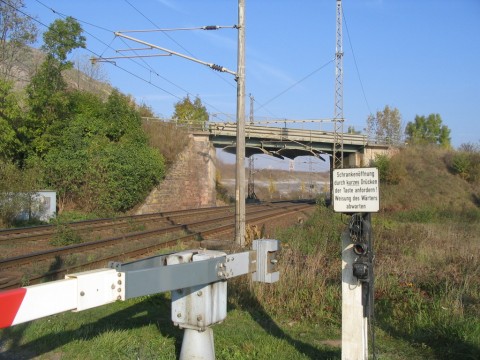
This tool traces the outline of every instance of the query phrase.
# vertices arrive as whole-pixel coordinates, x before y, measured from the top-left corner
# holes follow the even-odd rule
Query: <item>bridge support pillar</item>
[[[364,165],[362,163],[363,157],[361,153],[355,152],[356,153],[344,154],[344,168],[360,167]]]

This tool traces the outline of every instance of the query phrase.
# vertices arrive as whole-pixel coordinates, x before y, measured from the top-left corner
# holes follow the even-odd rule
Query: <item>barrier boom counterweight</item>
[[[66,311],[80,311],[114,302],[163,292],[172,291],[172,322],[185,330],[180,359],[214,359],[213,332],[210,326],[224,320],[226,316],[227,294],[227,280],[234,277],[251,274],[254,281],[273,283],[279,280],[276,255],[280,245],[277,240],[265,239],[253,241],[253,250],[228,255],[222,251],[199,250],[191,250],[161,255],[127,263],[110,263],[108,268],[67,275],[66,279],[0,292],[0,328],[5,328]]]

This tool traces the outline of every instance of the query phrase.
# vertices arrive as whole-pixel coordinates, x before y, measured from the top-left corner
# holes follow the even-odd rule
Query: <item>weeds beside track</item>
[[[54,239],[55,231],[52,227],[42,227],[37,231],[33,228],[27,229],[25,233],[15,236],[17,248],[22,252],[22,245],[35,241],[48,248],[5,258],[0,260],[0,290],[61,278],[65,273],[107,265],[109,261],[123,261],[153,254],[162,248],[171,247],[181,243],[192,243],[198,247],[201,241],[223,234],[226,239],[233,239],[232,234],[234,227],[234,216],[232,207],[222,207],[135,216],[121,219],[104,219],[96,221],[81,222],[65,225],[70,229],[76,229],[82,234],[92,231],[113,229],[117,231],[120,225],[126,229],[122,234],[92,241],[87,241],[60,247],[46,246]],[[247,219],[248,224],[265,223],[272,219],[314,209],[311,204],[299,203],[277,203],[248,206]],[[145,228],[150,223],[148,230],[132,231],[140,226]]]

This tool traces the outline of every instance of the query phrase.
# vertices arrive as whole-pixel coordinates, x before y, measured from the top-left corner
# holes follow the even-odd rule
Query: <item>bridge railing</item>
[[[279,128],[254,125],[245,125],[245,134],[247,138],[255,138],[272,139],[276,140],[280,139],[307,142],[321,142],[330,143],[334,141],[334,137],[335,135],[333,131],[313,130],[309,130],[289,128]],[[208,131],[213,135],[222,136],[233,136],[236,132],[236,123],[216,123],[208,122]],[[360,145],[360,146],[368,144],[368,140],[366,135],[352,134],[343,133],[343,140],[344,144]]]
[[[325,130],[300,129],[296,128],[253,125],[245,123],[245,133],[247,138],[259,138],[276,139],[283,138],[286,140],[290,140],[306,142],[333,142],[334,138],[334,132]],[[204,132],[219,136],[236,136],[236,122],[212,122],[214,121],[201,122],[193,121],[187,122],[174,119],[164,119],[152,117],[143,117],[142,121],[159,121],[175,125],[176,127],[184,129],[192,133],[197,132]],[[368,145],[393,146],[397,147],[406,145],[401,141],[393,141],[389,139],[371,137],[366,134],[362,134],[342,133],[343,144],[350,145],[364,146]]]

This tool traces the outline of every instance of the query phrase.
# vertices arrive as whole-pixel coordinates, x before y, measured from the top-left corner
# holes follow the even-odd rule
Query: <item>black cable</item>
[[[128,0],[123,0],[129,5],[143,17],[151,24],[158,29],[160,29],[160,27],[144,14]],[[184,47],[165,31],[161,32],[181,48],[188,54],[193,57],[195,57],[195,55],[189,51]],[[232,83],[229,82],[223,77],[218,74],[215,74],[218,76],[224,81],[228,83],[230,86],[235,87]],[[278,117],[271,112],[267,109],[263,109],[273,117]],[[262,105],[257,109],[265,108],[266,104]],[[254,100],[255,103],[258,103],[258,101]]]
[[[148,80],[147,80],[120,66],[115,63],[111,63],[117,68],[142,81],[147,83],[152,86],[179,100],[182,100],[182,98],[168,91]],[[178,85],[157,73],[151,66],[146,63],[146,68],[133,59],[128,59],[137,65],[151,72],[187,94],[189,96],[194,96],[190,92]],[[109,48],[115,50],[110,46],[115,38],[108,44],[91,33],[83,29],[84,32],[102,44],[106,46],[106,48],[101,55],[96,54],[95,52],[87,48],[84,49],[101,59],[104,52]],[[0,1],[10,6],[24,15],[37,22],[48,29],[49,26],[45,24],[10,4],[7,3],[3,0]],[[60,17],[66,18],[68,15],[62,13],[48,6],[39,0],[34,0]],[[80,23],[85,24],[112,33],[115,32],[100,26],[72,17],[73,18]],[[205,105],[221,113],[223,113],[218,108],[204,101],[203,102]],[[130,46],[124,42],[128,46]]]
[[[356,59],[355,52],[354,52],[349,32],[346,19],[345,16],[344,11],[342,11],[342,14],[345,25],[345,27],[347,31],[347,36],[352,53],[355,66],[357,74],[360,84],[362,92],[364,99],[365,102],[370,115],[372,115],[372,112],[369,103],[367,99],[362,80],[360,76],[360,74]]]
[[[143,17],[151,24],[155,27],[155,28],[160,29],[160,27],[148,17],[144,14],[128,0],[123,0],[129,5]],[[195,57],[195,55],[189,51],[165,31],[161,32],[182,49],[188,54],[193,57]],[[225,82],[229,84],[231,86],[235,88],[235,85],[229,82],[223,77],[219,74],[215,74],[219,77]],[[271,115],[271,116],[276,117],[276,116],[267,109],[263,109],[265,111]],[[259,109],[263,108],[267,105],[266,104],[262,105],[261,105]]]
[[[129,1],[127,0],[123,0],[129,5],[143,17],[155,27],[160,30],[160,27],[149,18],[145,15],[136,7]],[[193,57],[197,57],[194,54],[189,51],[165,31],[161,31],[162,33],[163,34],[177,45],[184,51],[188,54]],[[222,80],[231,86],[235,88],[236,86],[232,83],[228,81],[222,76],[220,74],[216,74],[216,76],[220,77]]]
[[[258,110],[264,107],[288,91],[302,82],[327,66],[335,60],[336,59],[332,59],[318,68],[313,71],[284,90],[263,104],[256,110]]]

